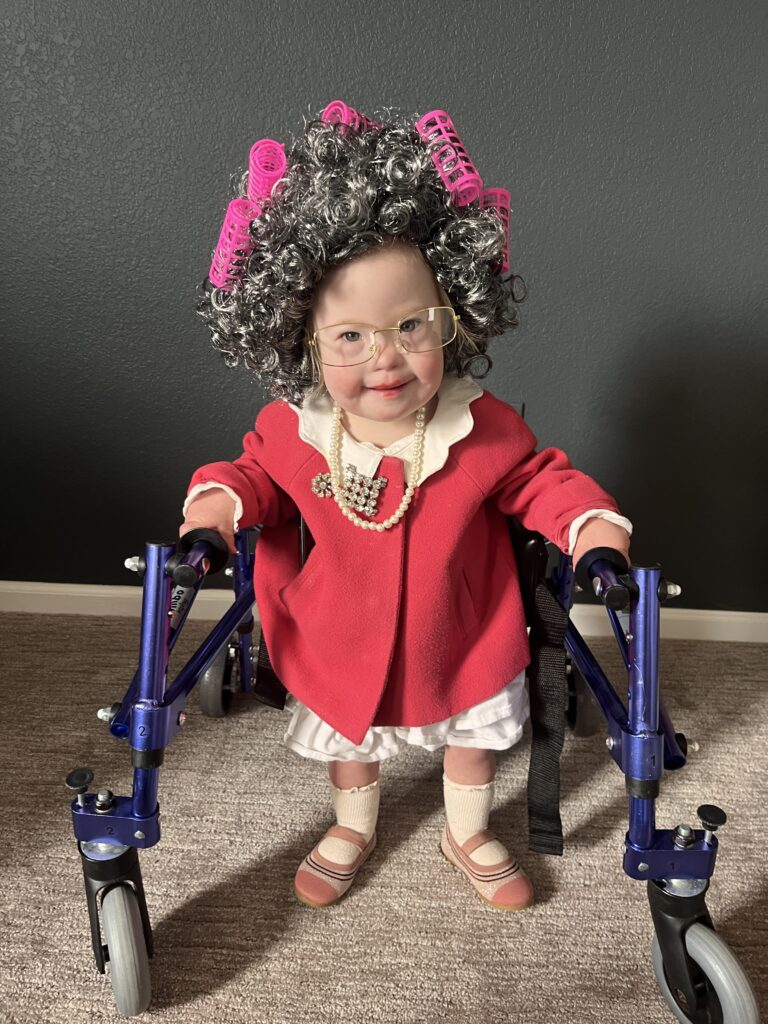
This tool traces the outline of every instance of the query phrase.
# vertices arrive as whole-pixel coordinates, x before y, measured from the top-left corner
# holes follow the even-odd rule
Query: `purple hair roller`
[[[480,204],[482,209],[495,209],[500,216],[505,231],[505,242],[504,255],[499,273],[506,274],[509,268],[510,215],[510,205],[511,199],[510,192],[504,188],[491,188],[483,190]]]
[[[261,139],[254,143],[250,150],[247,195],[250,201],[257,204],[270,197],[273,186],[283,175],[287,165],[284,146],[280,143],[270,139]]]
[[[359,132],[382,127],[379,123],[373,121],[337,99],[329,103],[320,115],[322,121],[330,123],[340,122]]]
[[[441,110],[434,110],[424,115],[415,126],[423,141],[433,143],[444,143],[437,151],[432,153],[432,158],[443,182],[450,193],[455,205],[460,207],[468,204],[479,198],[483,185],[482,180],[462,143],[448,114]]]
[[[247,259],[256,247],[250,235],[249,227],[252,220],[261,215],[261,208],[255,203],[245,198],[236,198],[229,203],[220,235],[213,257],[208,276],[213,286],[229,291],[242,277]]]

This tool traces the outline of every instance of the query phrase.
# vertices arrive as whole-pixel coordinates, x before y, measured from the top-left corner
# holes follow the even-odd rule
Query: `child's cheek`
[[[345,368],[325,367],[325,381],[326,387],[332,399],[345,410],[354,399],[355,395],[360,393],[360,381],[352,368]]]

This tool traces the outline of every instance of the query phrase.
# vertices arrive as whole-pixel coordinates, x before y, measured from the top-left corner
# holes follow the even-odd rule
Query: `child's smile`
[[[369,387],[369,390],[373,391],[385,398],[396,397],[411,383],[412,380],[400,381]]]

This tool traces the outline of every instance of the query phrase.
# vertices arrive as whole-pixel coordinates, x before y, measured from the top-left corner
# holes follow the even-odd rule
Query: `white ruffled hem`
[[[285,709],[293,713],[282,741],[288,748],[304,757],[322,761],[350,761],[373,762],[385,760],[395,756],[408,745],[417,746],[431,752],[448,745],[452,746],[498,750],[508,749],[520,740],[526,720],[530,717],[527,684],[524,671],[492,697],[444,721],[417,727],[374,726],[368,730],[361,744],[356,745],[326,723],[289,693]]]

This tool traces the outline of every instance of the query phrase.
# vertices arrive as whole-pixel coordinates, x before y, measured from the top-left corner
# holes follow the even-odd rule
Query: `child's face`
[[[341,322],[362,323],[380,327],[394,327],[402,317],[421,308],[443,304],[431,269],[416,246],[398,241],[345,262],[327,273],[318,287],[313,305],[312,330]],[[322,366],[323,379],[330,396],[352,417],[393,425],[412,426],[414,413],[436,395],[443,377],[443,349],[437,349],[419,353],[400,352],[395,346],[396,331],[375,335],[379,346],[373,357],[366,362],[351,366]],[[394,391],[382,391],[382,385],[403,385]]]

